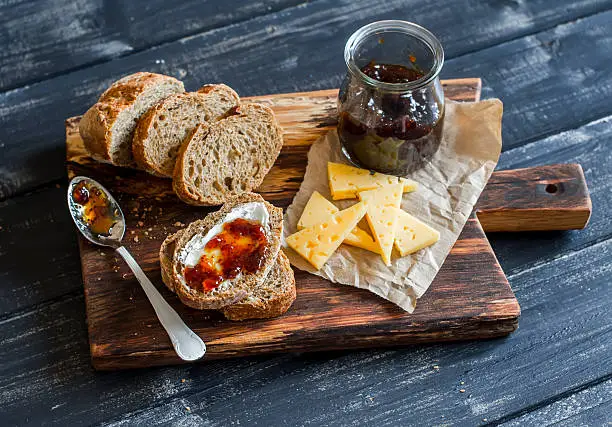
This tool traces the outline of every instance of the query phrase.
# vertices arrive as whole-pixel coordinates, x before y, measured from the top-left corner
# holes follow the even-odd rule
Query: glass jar
[[[444,114],[444,93],[438,77],[444,61],[443,47],[433,34],[421,26],[406,21],[390,20],[371,23],[357,30],[348,40],[344,53],[348,71],[339,92],[338,105],[338,133],[344,154],[357,166],[381,172],[402,176],[422,167],[437,151],[441,139]]]

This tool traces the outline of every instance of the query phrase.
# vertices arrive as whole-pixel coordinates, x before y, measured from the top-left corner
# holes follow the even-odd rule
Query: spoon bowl
[[[122,211],[118,203],[107,189],[98,182],[88,177],[82,176],[77,176],[70,181],[67,194],[68,206],[73,220],[78,229],[86,239],[95,244],[116,248],[121,246],[121,242],[125,234],[125,219]],[[77,202],[74,197],[74,192],[78,185],[84,183],[90,192],[92,188],[97,188],[105,197],[108,204],[108,211],[112,217],[113,224],[109,234],[104,234],[94,233],[85,219],[84,211],[85,207]]]
[[[202,358],[206,351],[206,346],[199,336],[192,331],[162,296],[145,274],[127,249],[121,243],[126,230],[125,219],[120,206],[107,189],[98,182],[90,178],[82,176],[77,176],[70,181],[67,194],[69,211],[77,228],[86,239],[95,244],[114,248],[116,252],[122,256],[136,277],[153,307],[160,322],[167,332],[178,356],[183,360],[192,361]]]

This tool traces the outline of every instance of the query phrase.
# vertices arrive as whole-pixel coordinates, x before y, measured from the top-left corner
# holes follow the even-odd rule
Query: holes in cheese
[[[366,204],[367,211],[366,218],[373,234],[375,240],[378,244],[381,250],[380,254],[386,265],[391,265],[391,258],[397,222],[398,211],[400,208],[402,196],[403,184],[397,183],[372,190],[364,191],[358,193],[359,199]]]
[[[323,228],[327,228],[329,226],[328,222],[334,222],[333,214],[339,211],[337,207],[318,192],[314,191],[306,205],[297,225],[297,229],[299,230],[321,223]],[[361,228],[356,226],[343,241],[343,243],[353,246],[365,249],[378,254],[380,253],[380,248],[371,235]]]
[[[366,210],[365,204],[360,202],[344,210],[339,211],[332,215],[332,219],[336,220],[336,224],[330,224],[328,228],[323,228],[321,223],[303,229],[287,237],[286,242],[289,246],[309,262],[317,269],[321,268],[365,214]]]
[[[369,171],[344,164],[328,162],[328,181],[333,200],[338,200],[356,198],[358,193],[362,191],[372,190],[381,187],[400,183],[403,184],[402,192],[408,192],[417,190],[418,184],[411,180]]]
[[[397,216],[397,225],[395,237],[395,245],[401,256],[407,255],[429,246],[438,241],[440,237],[439,232],[403,210],[398,209]]]

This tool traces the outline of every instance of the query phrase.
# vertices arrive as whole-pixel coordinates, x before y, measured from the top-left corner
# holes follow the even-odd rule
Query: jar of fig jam
[[[338,133],[344,153],[354,163],[360,167],[401,176],[422,167],[435,153],[439,146],[442,132],[444,113],[444,93],[438,77],[444,61],[443,47],[433,34],[421,26],[406,21],[390,20],[371,23],[357,30],[348,40],[344,53],[348,71],[339,92],[338,105],[339,120]]]

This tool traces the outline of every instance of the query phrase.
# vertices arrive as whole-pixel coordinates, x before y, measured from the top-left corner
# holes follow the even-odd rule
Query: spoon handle
[[[181,359],[188,361],[196,360],[204,356],[206,349],[204,342],[185,324],[176,312],[166,301],[147,277],[133,257],[125,247],[121,246],[115,250],[121,255],[133,272],[140,283],[156,313],[160,322],[167,332],[170,338],[176,352]]]

